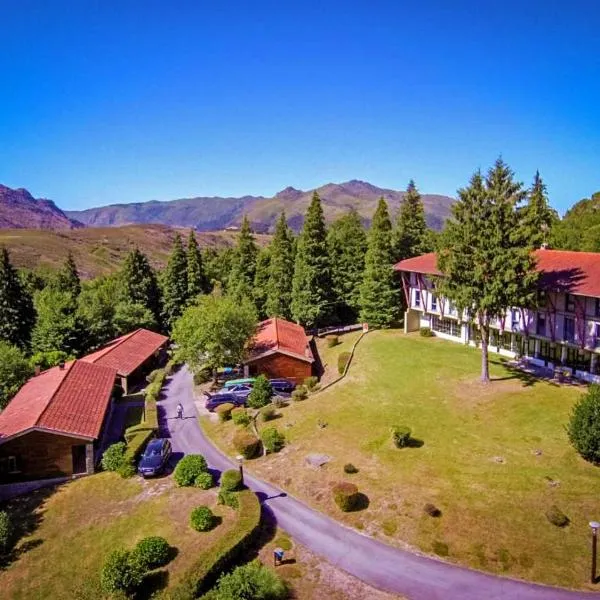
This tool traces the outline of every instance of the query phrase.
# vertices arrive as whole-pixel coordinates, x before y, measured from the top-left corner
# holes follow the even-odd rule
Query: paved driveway
[[[569,600],[597,598],[599,594],[572,591],[538,585],[496,576],[464,568],[392,547],[344,526],[271,485],[246,474],[244,482],[260,496],[266,515],[274,519],[278,525],[300,543],[338,567],[379,589],[404,595],[413,600]],[[203,454],[211,468],[221,471],[234,467],[232,460],[217,450],[204,435],[196,418],[192,376],[184,367],[174,375],[167,385],[164,399],[160,401],[159,416],[163,433],[171,436],[174,452]],[[183,403],[186,418],[182,420],[175,419],[177,402]]]

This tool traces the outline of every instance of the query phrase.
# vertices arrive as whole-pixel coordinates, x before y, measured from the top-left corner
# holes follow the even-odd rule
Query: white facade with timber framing
[[[600,383],[600,254],[542,249],[535,252],[537,268],[540,273],[539,286],[539,304],[537,308],[509,307],[501,318],[492,323],[490,350],[511,357],[522,357],[533,364],[551,369],[561,367],[580,379]],[[436,280],[443,275],[438,269],[436,255],[432,253],[401,261],[395,265],[395,270],[400,274],[407,307],[405,315],[405,332],[414,331],[427,326],[439,337],[476,346],[478,342],[478,329],[447,300],[436,293]]]

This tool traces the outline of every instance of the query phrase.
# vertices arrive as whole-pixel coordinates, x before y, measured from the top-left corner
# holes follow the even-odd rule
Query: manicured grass
[[[583,389],[532,379],[508,368],[502,359],[492,355],[491,372],[494,380],[488,387],[479,384],[480,351],[442,340],[387,331],[369,333],[360,343],[346,379],[303,402],[289,404],[274,423],[287,436],[288,444],[282,452],[248,462],[246,467],[342,521],[389,543],[409,544],[428,553],[442,555],[446,559],[489,571],[558,585],[587,587],[589,563],[589,520],[600,516],[600,470],[580,459],[568,443],[565,428],[572,406]],[[331,484],[351,480],[369,499],[369,507],[359,512],[343,514],[331,500]],[[204,428],[231,454],[230,440],[234,427],[231,423],[217,424],[202,420]],[[414,440],[408,448],[396,449],[391,441],[390,426],[410,426]],[[555,503],[572,521],[562,530],[550,524],[544,514]],[[308,453],[329,454],[332,461],[318,471],[304,465]],[[441,509],[441,516],[431,517],[423,509],[427,502]],[[342,465],[350,462],[360,469],[358,474],[346,475]]]
[[[324,374],[321,378],[321,387],[329,383],[340,377],[338,370],[338,358],[341,353],[351,351],[352,346],[362,332],[358,331],[339,335],[339,344],[330,348],[325,337],[320,338],[316,338],[316,344],[318,353],[324,370]]]
[[[235,512],[229,508],[216,506],[215,492],[173,487],[170,478],[142,482],[137,478],[124,480],[111,473],[102,473],[71,482],[48,495],[32,496],[12,505],[12,511],[17,511],[33,523],[30,534],[21,539],[17,547],[17,557],[0,575],[3,597],[19,600],[62,598],[98,599],[104,597],[99,587],[99,575],[104,559],[111,550],[119,547],[132,548],[140,538],[152,535],[164,536],[177,550],[177,555],[166,568],[168,576],[155,575],[153,587],[158,588],[157,597],[164,593],[165,586],[171,589],[191,565],[204,553],[210,553],[212,547],[235,526]],[[208,504],[223,521],[213,531],[200,534],[189,528],[189,513],[197,504]]]

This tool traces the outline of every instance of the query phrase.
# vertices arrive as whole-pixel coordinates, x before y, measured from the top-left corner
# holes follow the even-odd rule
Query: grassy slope
[[[150,482],[142,482],[138,479],[123,480],[109,472],[78,480],[60,488],[40,505],[33,515],[40,521],[29,536],[22,539],[18,547],[27,550],[0,575],[3,597],[19,600],[58,598],[103,598],[98,587],[99,573],[105,556],[113,549],[119,547],[132,548],[140,538],[150,535],[160,535],[179,550],[177,556],[166,568],[169,572],[168,583],[172,585],[201,552],[208,551],[218,538],[231,528],[235,522],[233,510],[223,507],[215,507],[215,491],[204,492],[194,488],[173,488],[169,479],[160,479]],[[197,533],[189,527],[188,520],[192,507],[207,503],[224,521],[210,533]]]
[[[178,229],[160,225],[133,225],[124,227],[88,228],[66,231],[11,229],[0,229],[0,246],[6,246],[11,253],[12,260],[17,267],[35,268],[39,266],[55,268],[63,262],[69,251],[73,254],[82,275],[87,278],[111,272],[117,269],[125,254],[135,245],[148,255],[154,267],[162,267],[166,263],[176,231],[180,232],[184,237],[189,234],[189,229]],[[200,245],[204,247],[221,247],[234,245],[236,241],[236,234],[231,232],[204,232],[196,234]],[[265,244],[267,237],[258,235],[257,240],[260,245]]]
[[[580,587],[588,580],[589,547],[588,521],[600,513],[598,470],[580,459],[568,444],[564,428],[572,406],[582,390],[574,387],[559,387],[543,381],[527,381],[506,369],[498,358],[493,358],[492,374],[496,380],[486,388],[478,383],[480,351],[437,339],[427,339],[390,332],[371,332],[359,345],[347,379],[302,403],[293,403],[282,411],[282,417],[273,422],[292,442],[282,453],[253,461],[247,467],[348,524],[400,545],[406,543],[432,553],[437,543],[448,544],[449,559],[478,568],[549,583]],[[354,481],[371,501],[365,512],[342,514],[332,502],[328,486],[343,479]],[[391,444],[389,432],[390,425],[408,425],[423,446],[398,450]],[[203,422],[204,427],[228,450],[234,425]],[[543,513],[555,503],[571,518],[571,525],[561,530],[550,524]],[[316,452],[328,454],[334,459],[319,472],[304,466],[305,455]],[[444,513],[436,520],[424,514],[423,505],[433,501]],[[357,475],[344,475],[342,466],[351,461],[361,470]],[[317,420],[326,421],[327,428],[318,428]]]

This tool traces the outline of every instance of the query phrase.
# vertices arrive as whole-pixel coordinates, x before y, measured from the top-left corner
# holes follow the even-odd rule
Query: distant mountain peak
[[[275,196],[275,198],[286,199],[294,199],[303,196],[304,192],[291,186],[289,186],[279,192]]]

